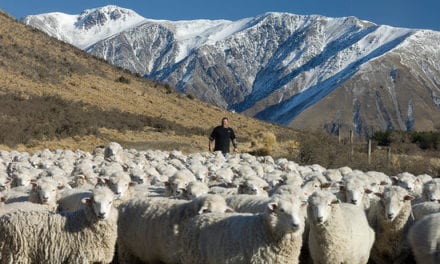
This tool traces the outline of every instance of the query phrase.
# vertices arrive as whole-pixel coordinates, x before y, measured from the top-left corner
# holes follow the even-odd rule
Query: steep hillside
[[[228,116],[239,138],[241,150],[252,150],[251,145],[255,148],[260,146],[266,132],[275,134],[280,144],[284,144],[281,154],[289,150],[286,146],[295,142],[295,131],[263,122],[208,105],[192,97],[177,92],[170,86],[147,80],[90,55],[68,44],[49,37],[45,34],[21,23],[0,11],[0,112],[0,144],[6,149],[31,150],[41,148],[80,148],[88,150],[112,140],[118,141],[127,147],[146,148],[176,149],[188,152],[207,150],[207,138],[210,130],[220,122],[221,117]]]

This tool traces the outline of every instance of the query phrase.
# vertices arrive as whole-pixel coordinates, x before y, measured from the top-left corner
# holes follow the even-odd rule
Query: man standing
[[[235,134],[232,128],[229,127],[229,122],[227,117],[223,117],[221,121],[221,125],[214,128],[209,138],[209,151],[217,151],[221,151],[225,156],[229,153],[230,149],[230,142],[231,140],[234,147],[234,152],[237,152],[237,145],[236,141]],[[214,150],[212,148],[212,144],[215,140],[215,145]]]

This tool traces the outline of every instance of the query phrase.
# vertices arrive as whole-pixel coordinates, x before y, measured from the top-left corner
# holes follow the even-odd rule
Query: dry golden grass
[[[112,141],[117,141],[127,147],[148,148],[179,149],[186,152],[207,151],[207,138],[212,128],[220,123],[222,116],[228,116],[235,131],[242,151],[252,151],[251,140],[268,131],[276,131],[279,146],[273,146],[271,154],[277,155],[290,154],[281,145],[290,140],[295,140],[296,133],[291,129],[270,124],[216,107],[180,93],[167,86],[141,78],[128,72],[110,65],[100,59],[95,58],[69,45],[51,38],[40,32],[15,21],[6,14],[0,14],[0,44],[3,48],[0,52],[0,96],[19,112],[20,106],[30,112],[23,117],[7,109],[0,109],[0,113],[5,120],[15,120],[19,122],[53,122],[45,125],[45,129],[51,130],[25,141],[16,138],[17,143],[6,141],[0,142],[2,148],[34,151],[43,148],[62,148],[91,150],[96,146]],[[92,126],[97,119],[110,115],[119,115],[122,123],[126,117],[145,119],[130,125],[135,128],[115,128],[116,126],[105,123],[92,132],[83,134],[56,134],[60,130],[55,123],[62,123],[64,116],[51,113],[63,111],[43,109],[40,103],[57,101],[52,108],[66,108],[70,104],[79,105],[78,113],[71,109],[65,115],[73,116],[81,115],[72,119],[84,126]],[[37,119],[25,119],[34,111]],[[10,129],[29,129],[29,127],[15,127]],[[38,116],[40,112],[51,117]],[[13,99],[9,98],[12,93]]]

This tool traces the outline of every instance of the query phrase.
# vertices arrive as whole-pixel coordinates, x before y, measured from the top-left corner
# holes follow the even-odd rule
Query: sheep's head
[[[434,181],[429,181],[431,182],[427,182],[424,186],[424,191],[425,199],[428,201],[435,202],[440,201],[440,184]]]
[[[58,183],[54,181],[48,179],[44,179],[44,178],[37,181],[31,181],[32,186],[32,190],[34,193],[35,191],[38,196],[39,202],[42,204],[51,205],[55,205],[57,200],[58,194],[58,190],[63,189],[63,186],[58,186]]]
[[[134,184],[131,180],[130,176],[126,173],[122,171],[118,171],[118,172],[113,173],[106,182],[109,187],[113,192],[115,195],[115,197],[119,199],[125,197],[130,187],[134,185]]]
[[[330,217],[333,206],[340,203],[340,202],[334,194],[328,191],[315,191],[308,199],[309,206],[308,207],[308,217],[311,221],[317,225],[325,224]]]
[[[376,195],[381,198],[381,202],[383,206],[384,210],[384,215],[385,219],[389,221],[393,221],[400,213],[402,209],[406,205],[415,198],[407,193],[409,192],[403,188],[399,186],[390,186],[385,189],[383,193],[377,193]]]
[[[288,196],[281,198],[275,198],[267,204],[267,209],[271,218],[271,224],[274,228],[283,233],[288,233],[295,232],[303,230],[304,226],[305,216],[305,209],[307,205],[307,202],[300,198],[295,196]]]
[[[93,210],[94,213],[99,220],[105,220],[109,218],[111,214],[113,208],[113,204],[114,198],[113,193],[109,188],[105,187],[98,187],[93,190],[93,194],[91,198],[85,198],[84,200],[90,205]]]
[[[208,195],[203,195],[198,197],[193,200],[193,202],[199,205],[198,210],[198,214],[211,213],[225,213],[234,212],[232,211],[234,210],[227,206],[226,202],[222,196],[214,194],[206,194]]]

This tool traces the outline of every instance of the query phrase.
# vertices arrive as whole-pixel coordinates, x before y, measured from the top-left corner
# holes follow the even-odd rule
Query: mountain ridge
[[[397,49],[403,59],[410,54],[425,54],[429,58],[440,58],[440,53],[435,47],[440,43],[440,33],[435,31],[408,29],[379,25],[353,17],[332,18],[316,15],[303,16],[286,13],[269,12],[255,17],[241,19],[236,21],[216,20],[172,21],[143,19],[124,29],[97,41],[84,49],[89,53],[102,58],[116,65],[158,81],[168,83],[183,92],[215,105],[286,126],[297,127],[295,119],[300,118],[306,110],[315,107],[330,94],[360,74],[364,74],[361,69],[379,59],[391,59]],[[437,102],[435,95],[423,102],[431,107],[433,119],[414,107],[408,125],[396,115],[387,114],[391,120],[378,117],[385,115],[379,111],[400,112],[398,105],[409,103],[397,102],[400,97],[398,88],[395,94],[386,95],[394,98],[394,104],[377,106],[357,107],[351,104],[351,115],[345,115],[335,127],[351,126],[360,134],[368,135],[371,129],[388,128],[406,130],[430,130],[436,126],[438,111],[431,105]],[[436,59],[425,61],[419,57],[414,57],[416,63],[406,62],[412,67],[403,67],[408,78],[416,80],[414,89],[422,93],[425,85],[434,94],[439,89],[440,75],[434,71],[423,75],[423,67],[431,69],[437,66]],[[38,16],[26,17],[23,21],[56,37],[50,30],[35,21]],[[335,120],[328,118],[305,128],[324,127]],[[423,38],[430,34],[429,41],[410,46],[412,38]],[[103,7],[107,13],[115,12],[120,7]],[[369,111],[374,111],[377,119],[367,117]],[[378,89],[365,82],[365,86],[372,90]],[[388,84],[387,76],[379,86]],[[362,102],[354,96],[351,102]],[[318,121],[319,117],[307,116]],[[382,104],[389,100],[381,100]]]

